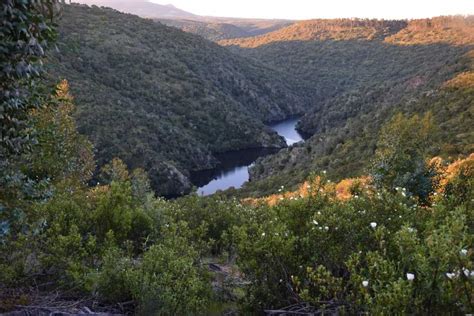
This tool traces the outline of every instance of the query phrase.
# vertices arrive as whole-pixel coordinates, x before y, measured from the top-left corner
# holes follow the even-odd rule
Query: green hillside
[[[376,136],[381,125],[396,112],[417,113],[432,111],[438,123],[442,126],[439,144],[433,150],[433,154],[457,155],[470,153],[472,141],[472,89],[465,86],[447,91],[442,85],[457,75],[472,69],[472,57],[468,54],[473,47],[474,21],[473,17],[441,17],[429,20],[399,21],[354,20],[317,20],[298,23],[281,30],[254,38],[220,41],[224,45],[230,45],[234,51],[261,61],[298,78],[298,92],[311,100],[311,106],[298,125],[300,131],[310,137],[305,144],[284,150],[280,154],[260,160],[251,171],[252,180],[266,180],[248,185],[247,193],[263,194],[271,192],[278,185],[293,185],[304,180],[312,170],[326,170],[335,178],[358,175],[366,171],[375,147]]]
[[[304,111],[304,101],[292,91],[284,75],[258,63],[231,53],[225,49],[194,35],[131,15],[122,14],[111,9],[92,8],[76,5],[67,5],[64,9],[60,22],[59,52],[50,60],[49,67],[54,74],[53,79],[64,78],[70,81],[71,89],[78,105],[77,118],[80,131],[90,137],[96,147],[99,166],[114,157],[121,157],[130,167],[142,167],[149,171],[154,186],[159,194],[174,195],[190,192],[189,171],[215,167],[217,163],[212,153],[245,148],[285,146],[283,140],[266,127],[262,122],[275,120]]]
[[[159,19],[160,22],[166,25],[176,27],[186,32],[194,33],[212,41],[218,41],[230,39],[252,37],[272,32],[292,24],[292,21],[282,20],[270,20],[248,19],[229,18],[207,17],[201,17],[198,19]]]

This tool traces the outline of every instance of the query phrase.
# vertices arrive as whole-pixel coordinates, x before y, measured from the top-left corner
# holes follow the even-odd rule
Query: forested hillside
[[[60,20],[59,53],[55,54],[48,65],[53,74],[52,79],[67,78],[71,83],[71,90],[77,101],[78,107],[76,118],[81,132],[89,136],[96,148],[99,165],[114,157],[121,157],[130,167],[142,167],[149,171],[152,182],[158,193],[168,195],[188,193],[191,187],[188,178],[190,170],[200,170],[215,167],[217,162],[213,157],[213,153],[246,148],[285,146],[283,140],[265,126],[262,122],[280,119],[304,111],[304,100],[294,92],[285,76],[259,63],[228,52],[228,50],[194,35],[147,20],[108,9],[75,5],[67,5]]]
[[[209,40],[216,41],[231,38],[238,38],[252,36],[249,32],[233,24],[223,23],[218,23],[198,21],[188,20],[180,20],[160,19],[158,21],[166,25],[178,28],[186,32],[193,33],[197,35],[201,36]]]
[[[302,118],[298,127],[306,136],[312,136],[306,143],[260,161],[252,170],[252,176],[255,181],[266,177],[266,181],[254,184],[251,190],[255,193],[269,192],[276,184],[293,185],[296,178],[301,182],[308,174],[308,170],[327,170],[334,177],[360,175],[370,164],[370,158],[374,150],[376,136],[381,125],[396,112],[415,113],[432,112],[439,125],[443,127],[438,135],[440,143],[433,147],[433,153],[449,155],[467,154],[472,150],[473,136],[470,128],[473,124],[472,103],[472,86],[465,82],[460,88],[445,83],[460,74],[459,81],[470,82],[467,78],[472,67],[472,58],[474,19],[470,17],[441,17],[430,20],[397,21],[347,20],[318,20],[298,23],[281,30],[258,37],[219,42],[224,45],[231,45],[234,51],[259,60],[299,78],[299,92],[312,100],[310,109]]]
[[[75,0],[74,2],[85,4],[90,6],[94,5],[104,7],[112,8],[121,12],[137,15],[143,18],[147,18],[159,21],[164,24],[182,29],[184,31],[196,34],[213,41],[236,38],[256,36],[277,30],[293,23],[291,20],[266,19],[252,19],[221,17],[207,16],[202,16],[190,13],[180,9],[170,4],[166,5],[159,4],[146,0]]]
[[[182,29],[184,31],[196,34],[210,40],[215,41],[238,38],[252,37],[271,32],[285,27],[292,24],[292,21],[284,20],[271,20],[249,19],[228,18],[208,17],[201,17],[194,19],[160,19],[158,20],[164,24]]]
[[[474,311],[474,166],[473,139],[474,55],[470,38],[471,19],[447,18],[411,22],[401,30],[377,31],[373,39],[329,40],[332,44],[344,44],[345,49],[333,54],[317,52],[334,70],[335,81],[317,80],[317,67],[307,69],[309,93],[297,96],[305,80],[296,81],[297,74],[305,71],[268,59],[277,70],[236,55],[200,37],[114,11],[61,4],[54,0],[24,0],[0,2],[0,313],[7,316],[40,315],[245,315],[302,313],[316,315],[472,315]],[[186,170],[213,164],[212,152],[251,146],[282,146],[283,139],[266,129],[262,122],[307,110],[302,125],[317,120],[308,129],[315,134],[304,144],[298,144],[256,164],[253,173],[263,178],[242,191],[232,190],[204,198],[194,194],[169,200],[156,196],[156,188],[173,193],[183,188]],[[360,41],[359,54],[374,63],[360,66],[340,92],[316,94],[319,87],[334,87],[359,59],[350,48]],[[339,69],[329,56],[339,60],[347,51],[351,61]],[[313,110],[305,96],[324,101]],[[288,60],[299,54],[297,45],[287,53]],[[386,54],[386,69],[377,54]],[[238,196],[258,193],[262,198]],[[386,45],[386,51],[372,50]],[[398,58],[399,66],[389,60]],[[128,165],[114,155],[127,159]]]

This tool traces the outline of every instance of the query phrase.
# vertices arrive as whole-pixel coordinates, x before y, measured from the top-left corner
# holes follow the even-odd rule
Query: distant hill
[[[177,8],[172,5],[162,5],[145,0],[75,0],[72,2],[90,5],[94,5],[113,8],[121,12],[133,14],[146,18],[159,19],[157,18],[170,19],[190,19],[197,18],[198,16]]]
[[[395,34],[406,26],[406,21],[400,21],[366,20],[362,19],[320,19],[316,20],[309,20],[294,23],[288,26],[262,35],[249,38],[226,40],[221,41],[220,44],[224,46],[237,46],[243,48],[254,48],[275,43],[298,41],[314,41],[337,40],[371,40],[383,38],[389,35]]]
[[[121,12],[126,13],[134,14],[144,18],[150,18],[161,22],[164,24],[182,29],[184,31],[196,34],[213,41],[236,38],[255,36],[271,32],[294,23],[288,20],[245,19],[202,16],[193,14],[177,8],[172,5],[161,5],[145,0],[74,0],[74,2],[83,4],[100,6],[112,8]]]
[[[248,37],[253,35],[244,29],[240,27],[233,24],[223,23],[208,22],[191,20],[183,20],[159,19],[158,21],[166,25],[178,28],[186,32],[196,34],[205,38],[212,41],[217,41],[225,39],[236,38]]]
[[[281,185],[294,185],[297,178],[301,183],[311,170],[327,170],[332,177],[359,176],[369,166],[380,126],[396,112],[417,113],[432,111],[441,129],[437,148],[433,148],[433,155],[456,156],[472,152],[474,141],[472,130],[474,126],[472,72],[474,68],[474,17],[453,16],[408,21],[352,20],[316,20],[299,22],[274,32],[255,37],[220,41],[219,43],[246,57],[250,57],[296,78],[297,93],[311,100],[312,105],[302,118],[298,126],[299,130],[309,137],[305,144],[286,149],[275,155],[258,161],[251,171],[253,182],[248,185],[248,190],[258,194],[267,193]],[[453,80],[460,85],[446,85]]]
[[[218,41],[228,39],[251,37],[256,36],[277,30],[293,23],[292,21],[282,20],[269,20],[247,19],[217,18],[213,17],[201,17],[196,20],[190,20],[178,19],[174,20],[166,19],[158,19],[161,23],[182,29],[184,31],[196,34],[213,41]]]
[[[96,147],[99,166],[114,157],[122,158],[130,167],[142,167],[148,171],[154,187],[159,194],[169,196],[182,194],[190,191],[189,171],[208,169],[218,165],[213,153],[248,148],[285,146],[282,138],[265,126],[264,122],[282,119],[290,115],[303,112],[306,104],[294,91],[286,76],[257,62],[242,57],[198,36],[131,15],[123,14],[114,10],[80,5],[66,5],[60,23],[59,51],[49,63],[54,80],[65,78],[69,80],[72,93],[76,99],[79,130],[90,137]]]

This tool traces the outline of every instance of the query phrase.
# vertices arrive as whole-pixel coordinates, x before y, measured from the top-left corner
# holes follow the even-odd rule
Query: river
[[[279,149],[249,149],[221,154],[216,157],[222,162],[220,167],[216,169],[197,172],[192,175],[192,182],[198,187],[197,194],[205,196],[210,195],[219,190],[225,190],[232,187],[236,188],[240,188],[243,184],[249,180],[249,175],[248,168],[260,157],[276,153]],[[299,118],[291,118],[271,125],[269,126],[285,139],[288,145],[304,140],[295,128]]]

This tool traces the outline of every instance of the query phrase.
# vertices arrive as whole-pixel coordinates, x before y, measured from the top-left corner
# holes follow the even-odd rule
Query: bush
[[[185,238],[181,237],[179,231],[188,229],[184,224],[170,226],[165,233],[165,237],[162,242],[152,246],[145,252],[137,269],[133,272],[131,284],[133,295],[139,304],[139,314],[146,315],[161,313],[173,315],[180,314],[193,314],[204,311],[211,297],[210,285],[204,270],[198,266],[199,254],[190,246]]]

